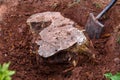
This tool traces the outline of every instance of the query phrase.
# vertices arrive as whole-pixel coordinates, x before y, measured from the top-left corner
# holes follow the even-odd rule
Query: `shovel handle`
[[[111,0],[111,2],[104,8],[106,9],[104,9],[97,15],[96,19],[98,19],[102,17],[111,7],[115,4],[117,0]]]

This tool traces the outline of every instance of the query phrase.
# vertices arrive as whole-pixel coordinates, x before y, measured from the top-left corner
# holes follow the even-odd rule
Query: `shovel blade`
[[[104,25],[99,22],[94,16],[93,13],[90,13],[89,17],[88,18],[86,26],[85,24],[85,29],[90,39],[98,39],[100,36],[103,30]]]

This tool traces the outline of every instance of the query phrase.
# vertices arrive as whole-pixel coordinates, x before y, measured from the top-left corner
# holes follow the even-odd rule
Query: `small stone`
[[[120,59],[118,58],[114,58],[114,62],[117,64],[119,64],[120,63]]]
[[[4,54],[5,57],[7,57],[7,54]]]

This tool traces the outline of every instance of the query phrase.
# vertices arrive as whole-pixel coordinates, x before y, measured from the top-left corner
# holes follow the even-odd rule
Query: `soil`
[[[67,71],[67,68],[65,71],[61,72],[42,73],[41,68],[44,70],[43,64],[37,64],[35,51],[36,49],[35,45],[32,41],[33,37],[29,27],[26,23],[27,18],[31,16],[32,14],[37,13],[48,11],[56,11],[60,12],[66,17],[71,19],[77,23],[83,28],[85,26],[89,13],[92,12],[96,15],[104,8],[104,6],[108,4],[110,0],[82,0],[78,3],[73,4],[75,0],[4,0],[0,1],[0,64],[4,63],[5,62],[11,62],[10,69],[16,71],[16,73],[13,77],[12,76],[13,80],[107,80],[104,76],[104,74],[108,72],[112,72],[113,74],[120,71],[120,45],[118,41],[120,33],[120,7],[119,0],[116,4],[108,13],[103,16],[100,20],[105,26],[104,32],[103,33],[100,39],[95,40],[91,40],[91,42],[94,48],[98,53],[96,55],[95,60],[91,60],[86,58],[83,62],[79,64],[79,61],[77,66]],[[56,67],[50,67],[51,70],[55,68]],[[62,66],[58,68],[60,70]]]

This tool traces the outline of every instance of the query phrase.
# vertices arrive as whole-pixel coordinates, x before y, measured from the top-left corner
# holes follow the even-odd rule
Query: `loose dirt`
[[[82,0],[78,3],[73,4],[73,0],[2,0],[4,1],[0,3],[0,62],[1,64],[5,62],[11,62],[10,69],[15,70],[16,74],[13,76],[13,80],[106,80],[104,76],[104,73],[109,72],[115,73],[120,71],[120,44],[118,43],[118,39],[120,31],[120,4],[116,4],[101,20],[105,26],[104,32],[103,33],[100,39],[96,40],[92,40],[91,42],[94,48],[98,53],[96,54],[96,58],[95,60],[91,60],[87,59],[80,64],[78,62],[78,65],[74,68],[68,71],[62,72],[57,72],[46,74],[41,72],[40,68],[42,64],[37,65],[35,52],[36,48],[32,42],[33,37],[29,27],[26,23],[27,18],[33,14],[48,11],[58,11],[62,13],[62,15],[73,20],[74,21],[84,28],[88,17],[89,13],[92,12],[96,15],[100,12],[109,1],[110,0],[97,0],[97,3],[96,0]],[[55,67],[51,67],[52,70]],[[42,67],[43,69],[44,71],[44,67]],[[101,5],[98,4],[100,3]]]

